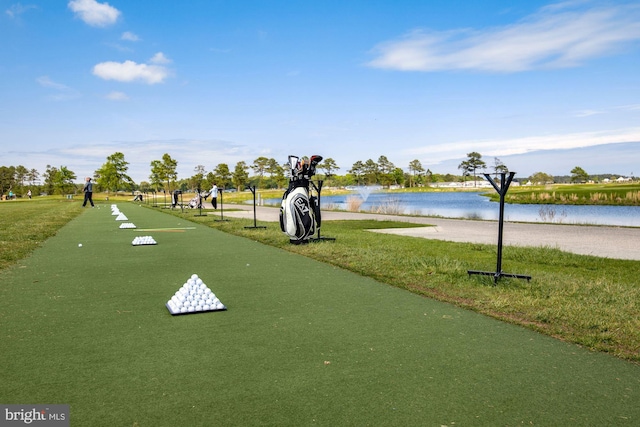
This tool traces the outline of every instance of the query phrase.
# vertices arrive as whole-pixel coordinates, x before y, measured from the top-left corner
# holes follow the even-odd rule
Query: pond
[[[435,192],[413,193],[388,193],[376,191],[372,192],[366,191],[354,191],[352,195],[322,196],[321,201],[322,207],[343,210],[347,210],[349,198],[356,197],[363,201],[360,210],[365,211],[387,213],[396,213],[454,218],[497,220],[499,216],[499,203],[490,201],[487,197],[478,192]],[[629,226],[640,227],[640,206],[570,205],[541,205],[505,204],[505,221],[575,224]],[[280,205],[281,199],[267,199],[263,201],[267,205]]]

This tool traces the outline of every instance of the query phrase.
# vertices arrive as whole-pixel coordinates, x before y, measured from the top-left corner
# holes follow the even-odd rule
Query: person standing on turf
[[[210,194],[212,198],[211,202],[214,209],[217,209],[217,199],[218,189],[215,183],[213,183],[213,186],[210,192]]]
[[[84,201],[82,206],[85,207],[87,203],[88,200],[93,208],[94,204],[92,198],[92,188],[93,184],[90,177],[86,177],[86,181],[85,185],[83,189],[84,195]]]

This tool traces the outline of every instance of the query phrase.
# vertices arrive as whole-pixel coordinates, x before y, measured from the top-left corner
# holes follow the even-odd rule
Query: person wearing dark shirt
[[[84,195],[84,201],[82,206],[85,207],[87,203],[88,200],[93,208],[94,204],[92,198],[92,188],[93,184],[90,177],[86,177],[86,181],[85,185],[83,189]]]

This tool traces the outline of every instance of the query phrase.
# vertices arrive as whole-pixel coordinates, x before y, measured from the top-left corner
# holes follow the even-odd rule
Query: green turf
[[[120,230],[107,205],[85,211],[19,265],[0,274],[0,357],[0,403],[65,403],[71,405],[71,424],[96,426],[327,425],[461,426],[466,425],[638,425],[640,421],[640,367],[604,354],[593,353],[527,330],[444,304],[287,252],[131,204],[120,203],[123,213],[140,228],[196,227],[182,232]],[[228,307],[228,311],[171,317],[164,304],[192,273],[197,273]],[[150,234],[158,241],[158,246],[132,247],[134,236]]]

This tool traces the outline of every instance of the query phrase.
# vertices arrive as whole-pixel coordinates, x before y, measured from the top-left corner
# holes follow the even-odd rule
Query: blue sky
[[[178,161],[179,178],[190,177],[198,164],[210,171],[219,163],[251,162],[261,155],[285,162],[288,154],[332,157],[345,174],[355,161],[386,157],[404,170],[414,158],[436,173],[458,173],[457,166],[471,150],[479,152],[490,166],[496,156],[521,177],[540,171],[556,175],[568,174],[573,166],[581,166],[589,173],[631,174],[640,157],[640,1],[568,1],[564,2],[496,0],[475,1],[345,0],[290,1],[196,0],[183,1],[0,0],[0,165],[23,165],[43,172],[46,165],[66,166],[81,177],[93,174],[113,152],[124,152],[133,180],[148,180],[150,162],[168,153]]]

